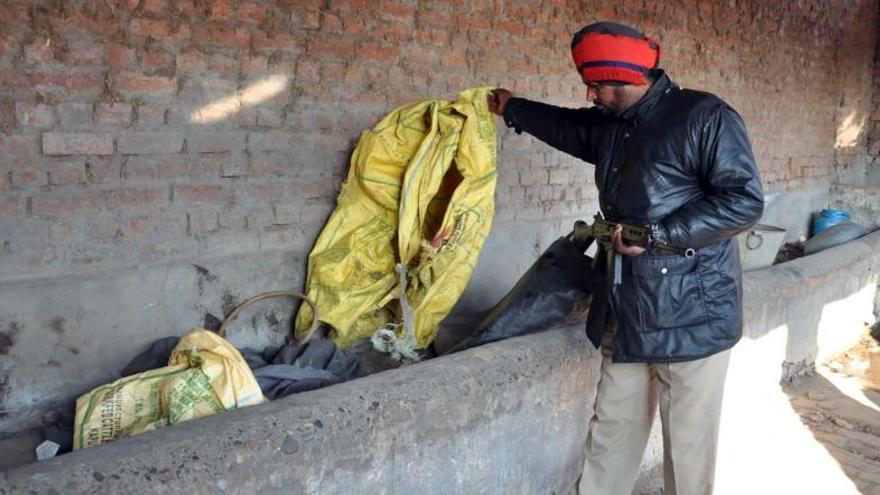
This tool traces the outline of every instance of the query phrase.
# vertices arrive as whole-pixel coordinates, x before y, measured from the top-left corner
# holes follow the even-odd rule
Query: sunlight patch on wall
[[[846,117],[838,128],[835,145],[837,149],[856,146],[865,123],[865,116],[857,117],[858,113],[854,110]]]
[[[210,124],[228,118],[250,106],[256,105],[272,98],[286,90],[289,86],[290,80],[290,75],[273,75],[261,81],[252,84],[238,91],[234,94],[214,101],[194,111],[190,116],[191,122],[199,124]]]

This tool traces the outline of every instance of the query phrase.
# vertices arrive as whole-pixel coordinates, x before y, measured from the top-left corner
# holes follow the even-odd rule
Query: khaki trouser
[[[614,363],[607,357],[603,358],[601,377],[587,439],[586,458],[582,475],[578,482],[577,493],[581,495],[630,495],[638,475],[641,460],[646,447],[658,402],[661,416],[664,451],[664,495],[710,495],[713,490],[715,463],[723,388],[730,354],[729,350],[694,361],[660,364]]]

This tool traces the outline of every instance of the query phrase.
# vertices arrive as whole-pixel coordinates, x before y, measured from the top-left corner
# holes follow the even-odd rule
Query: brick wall
[[[880,166],[876,159],[880,154],[880,37],[878,37],[874,50],[873,63],[873,77],[869,137],[868,155],[872,158],[875,169]],[[878,20],[876,30],[880,31],[880,20]]]
[[[620,2],[612,7],[600,2],[399,1],[333,0],[265,1],[150,0],[96,1],[6,1],[0,32],[0,276],[18,278],[75,273],[218,253],[254,252],[292,247],[307,251],[312,239],[302,239],[301,225],[321,224],[333,205],[336,189],[360,131],[397,105],[428,97],[449,97],[470,85],[501,84],[524,96],[577,105],[583,93],[566,55],[570,33],[586,22],[608,17],[641,26],[663,44],[665,68],[683,85],[716,92],[740,110],[749,126],[768,192],[811,188],[832,175],[838,129],[844,119],[861,123],[868,116],[876,6],[868,1],[805,2],[797,4],[751,1]],[[583,205],[595,201],[590,169],[527,138],[504,134],[498,220],[537,220],[583,214]],[[852,149],[864,148],[866,132],[859,132]]]

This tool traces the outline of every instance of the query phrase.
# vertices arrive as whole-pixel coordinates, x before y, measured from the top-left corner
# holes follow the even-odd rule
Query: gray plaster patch
[[[299,445],[297,441],[289,435],[285,435],[281,448],[282,452],[286,455],[290,455],[294,454],[299,451]]]

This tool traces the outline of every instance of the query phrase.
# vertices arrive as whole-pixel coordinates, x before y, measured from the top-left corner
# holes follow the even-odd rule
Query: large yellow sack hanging
[[[74,449],[86,448],[192,419],[242,407],[258,404],[266,401],[249,367],[238,351],[220,336],[205,330],[193,330],[182,338],[172,352],[168,366],[125,377],[84,394],[77,399],[74,432]]]
[[[486,101],[491,88],[476,88],[460,92],[455,101],[429,100],[399,108],[382,119],[373,129],[364,131],[352,156],[350,169],[337,200],[337,205],[310,253],[306,285],[308,296],[317,304],[320,320],[333,328],[332,339],[344,347],[356,339],[370,337],[381,327],[396,328],[398,338],[410,338],[413,348],[423,348],[433,341],[440,321],[446,316],[465,289],[490,228],[494,212],[494,193],[496,181],[496,125]],[[297,334],[303,334],[311,320],[311,310],[303,304],[296,319]],[[405,315],[400,303],[401,288],[405,288],[406,300],[411,311]]]

